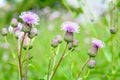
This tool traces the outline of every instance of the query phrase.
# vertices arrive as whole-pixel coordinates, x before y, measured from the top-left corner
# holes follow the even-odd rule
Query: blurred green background
[[[92,69],[89,75],[86,79],[86,80],[120,80],[120,63],[119,65],[120,57],[120,44],[119,46],[120,40],[120,31],[119,27],[120,19],[120,1],[118,0],[114,0],[110,2],[109,0],[1,0],[0,13],[0,28],[1,30],[4,26],[8,28],[10,26],[10,22],[13,17],[18,18],[21,12],[31,10],[37,13],[40,17],[40,23],[36,27],[38,30],[38,35],[35,39],[33,44],[33,48],[31,51],[31,56],[34,56],[33,57],[30,61],[28,75],[28,80],[44,80],[44,79],[47,75],[48,64],[49,58],[51,55],[51,42],[54,37],[58,34],[60,34],[64,37],[64,31],[61,31],[60,28],[61,24],[65,21],[72,21],[77,22],[80,26],[80,32],[75,34],[75,38],[79,40],[79,45],[74,52],[71,53],[71,56],[69,55],[64,59],[59,68],[54,78],[54,80],[75,80],[76,76],[79,71],[80,67],[83,65],[86,60],[88,56],[87,54],[88,50],[92,46],[91,39],[93,38],[97,38],[101,40],[105,43],[105,48],[99,50],[98,54],[94,59],[97,63],[96,68]],[[11,64],[15,61],[13,60],[5,43],[4,39],[1,34],[0,37],[0,80],[18,80],[18,67],[13,64]],[[10,33],[7,37],[9,43],[13,50],[15,51],[15,44],[11,34],[10,36]],[[62,53],[65,46],[65,42],[63,41],[62,45],[61,45],[59,54],[60,55],[56,58],[59,59]],[[117,30],[116,34],[112,34],[108,31],[112,26],[116,28]],[[87,75],[88,70],[87,66],[83,72],[83,75]],[[112,52],[114,55],[114,59],[113,61],[112,58]],[[14,55],[17,55],[16,51]],[[114,79],[113,78],[114,75]]]

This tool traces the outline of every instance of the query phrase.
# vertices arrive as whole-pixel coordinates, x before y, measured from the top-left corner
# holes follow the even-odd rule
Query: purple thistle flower
[[[39,20],[39,19],[38,15],[32,12],[22,12],[20,16],[19,16],[25,23],[29,24],[33,24],[37,25]]]
[[[78,34],[79,30],[79,25],[76,23],[68,21],[64,22],[61,26],[61,30],[63,30],[69,32],[77,32]]]
[[[93,45],[99,48],[103,48],[104,47],[104,43],[101,41],[95,38],[93,38],[92,41]]]

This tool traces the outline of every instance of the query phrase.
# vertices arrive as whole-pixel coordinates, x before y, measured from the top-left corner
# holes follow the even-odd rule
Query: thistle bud
[[[88,68],[93,69],[96,65],[96,61],[91,59],[90,61],[89,59],[88,65],[87,63]]]
[[[36,28],[32,28],[29,34],[28,35],[28,36],[31,40],[34,36],[37,36],[37,29]]]
[[[73,40],[73,32],[69,32],[67,31],[64,36],[64,40],[69,43],[70,42],[74,41]]]
[[[88,55],[92,57],[95,57],[96,56],[98,51],[98,47],[94,45],[93,45],[91,49],[88,51]]]
[[[58,47],[59,44],[58,39],[53,39],[52,43],[51,44],[52,47],[54,48]]]
[[[22,31],[25,32],[30,32],[32,27],[32,25],[28,24],[24,24],[22,28]]]
[[[2,36],[7,36],[8,33],[7,28],[2,28],[2,32],[1,30]]]
[[[23,47],[26,51],[27,48],[30,49],[32,48],[32,45],[29,43],[31,42],[29,37],[27,36],[25,36],[24,43],[23,42]]]
[[[58,38],[58,42],[61,43],[62,41],[62,36],[61,35],[57,35],[56,38],[57,40]]]
[[[18,22],[16,18],[15,18],[13,18],[11,22],[11,26],[15,28],[16,26],[17,28]]]
[[[22,33],[18,30],[17,30],[15,31],[14,32],[15,38],[18,39],[20,34]]]
[[[78,40],[73,40],[73,47],[77,47],[78,45]]]
[[[111,27],[110,30],[111,34],[115,34],[116,33],[116,29],[113,27]]]

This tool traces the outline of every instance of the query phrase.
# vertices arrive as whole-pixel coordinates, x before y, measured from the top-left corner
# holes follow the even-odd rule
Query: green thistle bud
[[[98,51],[98,47],[94,45],[93,45],[91,49],[88,51],[88,55],[92,57],[95,57],[96,56]]]
[[[18,22],[16,18],[15,18],[13,18],[11,22],[11,26],[15,28],[16,26],[17,28]]]
[[[7,28],[2,28],[2,32],[1,30],[2,36],[7,36],[8,32]]]
[[[67,31],[64,36],[64,40],[68,43],[73,41],[73,32],[69,32]]]
[[[31,39],[36,36],[37,36],[37,29],[36,28],[32,28],[29,34],[28,35],[29,38]]]
[[[53,39],[52,43],[51,44],[52,47],[54,48],[58,47],[59,44],[58,39]]]
[[[96,61],[94,60],[89,60],[88,65],[87,63],[88,68],[93,69],[96,65]]]
[[[28,32],[29,33],[31,31],[32,25],[28,24],[24,24],[22,28],[22,31],[27,33]]]
[[[73,46],[74,48],[78,46],[78,40],[73,40]]]

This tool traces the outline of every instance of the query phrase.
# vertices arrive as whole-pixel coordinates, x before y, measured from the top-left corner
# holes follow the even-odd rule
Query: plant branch
[[[68,45],[68,43],[67,43],[65,48],[63,52],[61,57],[60,58],[57,65],[54,70],[52,74],[51,72],[50,80],[52,80],[57,70],[60,65],[60,64],[62,61],[66,52]]]
[[[75,80],[78,80],[81,75],[82,72],[91,58],[90,55],[80,70],[77,76],[77,79]]]
[[[19,51],[18,55],[19,67],[19,79],[22,80],[22,68],[21,57],[22,49],[24,41],[26,34],[25,32],[21,43],[20,49],[20,53]]]

